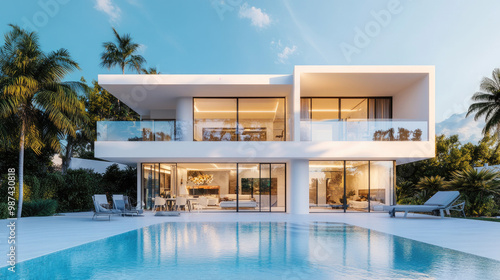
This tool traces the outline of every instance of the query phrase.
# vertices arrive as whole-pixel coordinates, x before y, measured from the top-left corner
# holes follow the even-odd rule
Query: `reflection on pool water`
[[[221,279],[225,280],[234,279],[500,279],[500,262],[354,226],[334,223],[278,223],[274,222],[236,223],[169,223],[154,225],[19,263],[15,277],[4,267],[0,271],[8,279]]]

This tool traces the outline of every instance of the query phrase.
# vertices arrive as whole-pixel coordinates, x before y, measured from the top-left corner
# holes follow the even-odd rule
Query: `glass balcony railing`
[[[389,120],[385,119],[369,120],[364,120],[337,120],[315,121],[301,121],[301,141],[428,141],[428,121],[398,120]],[[184,136],[182,134],[193,130],[192,122],[182,122],[173,121],[101,121],[97,122],[97,141],[193,141],[192,134],[186,138],[189,133]],[[218,140],[208,140],[212,138],[205,139],[200,141],[236,141],[236,137],[225,137],[232,134],[232,130],[225,131],[224,129],[210,127],[204,129],[204,133],[211,132],[210,136],[217,137]],[[260,138],[252,139],[241,138],[240,141],[263,141]],[[247,137],[248,132],[242,128],[241,133],[242,137]]]
[[[175,126],[176,121],[99,121],[97,124],[97,141],[174,141],[176,129]]]
[[[337,120],[315,121],[301,121],[301,141],[428,141],[428,121],[423,121],[378,119],[372,120],[368,120]]]

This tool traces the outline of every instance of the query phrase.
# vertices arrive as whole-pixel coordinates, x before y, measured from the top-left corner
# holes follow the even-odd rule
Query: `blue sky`
[[[0,30],[2,34],[9,30],[7,24],[12,23],[38,32],[43,49],[47,51],[62,48],[67,48],[83,70],[73,74],[68,79],[76,80],[83,76],[89,81],[97,78],[98,73],[120,73],[119,69],[106,70],[99,67],[99,59],[103,42],[113,40],[111,25],[121,33],[130,33],[136,42],[142,45],[141,52],[150,66],[156,67],[164,74],[291,74],[295,65],[436,65],[436,120],[440,121],[455,113],[461,113],[467,109],[470,96],[477,90],[482,76],[490,76],[493,69],[500,66],[500,36],[498,32],[500,17],[492,11],[500,11],[500,0],[459,1],[455,0],[367,0],[347,1],[319,0],[299,1],[189,0],[145,0],[42,0],[36,1],[19,0],[3,2],[0,14]]]

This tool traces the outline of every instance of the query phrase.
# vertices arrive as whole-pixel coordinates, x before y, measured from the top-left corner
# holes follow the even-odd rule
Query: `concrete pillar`
[[[136,209],[142,209],[142,183],[141,185],[142,179],[142,165],[141,163],[137,163],[137,202]]]
[[[295,159],[290,161],[290,187],[290,202],[287,208],[291,214],[309,214],[309,161],[306,159]]]
[[[176,127],[177,139],[181,141],[193,141],[193,101],[192,97],[177,97],[176,112],[176,120],[177,124]]]

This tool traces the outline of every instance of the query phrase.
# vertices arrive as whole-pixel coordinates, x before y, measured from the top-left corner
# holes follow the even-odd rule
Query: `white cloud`
[[[96,10],[101,11],[107,14],[109,17],[110,22],[111,22],[115,23],[119,21],[121,14],[121,9],[110,0],[96,0],[96,3],[94,7]]]
[[[295,45],[291,46],[293,47],[286,46],[277,56],[278,56],[278,62],[282,63],[282,64],[286,63],[289,57],[294,54],[297,50],[297,46]]]
[[[142,56],[146,51],[147,49],[147,45],[141,44],[139,44],[138,51]]]
[[[248,3],[244,3],[244,4],[240,6],[239,15],[240,18],[247,18],[251,20],[251,24],[260,28],[262,28],[266,27],[270,24],[271,20],[269,16],[269,15],[264,12],[259,8],[253,7],[249,7]]]

